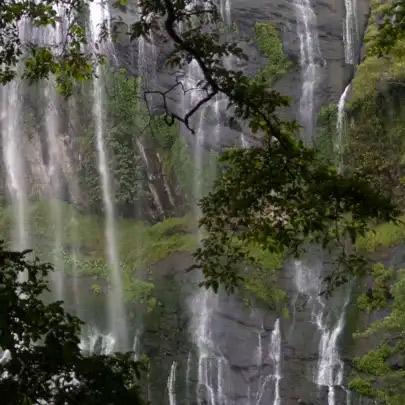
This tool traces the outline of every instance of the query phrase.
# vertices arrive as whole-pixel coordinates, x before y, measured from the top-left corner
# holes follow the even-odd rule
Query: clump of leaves
[[[378,264],[373,270],[374,280],[374,287],[371,294],[367,297],[365,309],[369,311],[384,308],[390,312],[385,317],[372,323],[365,331],[357,334],[357,338],[366,338],[372,336],[377,342],[375,347],[353,362],[354,375],[349,387],[362,395],[378,399],[381,403],[389,405],[402,405],[405,392],[403,382],[405,375],[405,274],[403,270],[399,270],[396,274]]]
[[[20,70],[23,77],[32,82],[42,79],[47,79],[53,76],[61,93],[65,95],[70,95],[76,82],[90,79],[93,75],[93,64],[96,60],[101,62],[101,56],[88,52],[82,52],[86,42],[86,31],[79,17],[85,9],[86,2],[79,0],[48,0],[39,2],[32,0],[16,0],[11,2],[4,2],[0,8],[0,30],[2,34],[0,38],[0,83],[5,84],[15,78]],[[64,36],[55,43],[51,41],[44,43],[35,39],[34,30],[57,30],[59,24],[64,24]],[[23,25],[25,30],[32,29],[33,33],[21,35],[20,30]]]
[[[117,404],[141,404],[138,384],[141,368],[140,364],[132,361],[133,353],[117,354],[110,356],[94,355],[85,358],[79,350],[81,321],[63,310],[62,302],[45,303],[42,299],[43,293],[48,290],[47,276],[52,267],[37,260],[26,259],[29,252],[15,252],[6,250],[3,243],[0,243],[0,347],[8,353],[8,359],[0,363],[0,394],[4,403],[14,405],[37,403],[71,404],[75,403],[98,404],[102,403]]]
[[[318,243],[325,247],[337,247],[338,242],[348,236],[353,240],[367,231],[370,217],[379,220],[392,219],[393,207],[385,198],[373,190],[358,177],[346,178],[316,159],[314,152],[304,149],[291,152],[287,158],[281,145],[272,145],[268,148],[251,148],[247,150],[235,150],[225,153],[222,158],[222,172],[213,191],[200,202],[203,215],[201,224],[208,233],[195,257],[205,276],[205,286],[216,289],[221,282],[230,292],[241,280],[240,271],[245,260],[251,261],[247,247],[251,243],[256,243],[263,249],[275,253],[286,252],[297,255],[302,251],[302,246],[306,243]],[[346,281],[350,274],[357,273],[362,270],[363,261],[354,254],[347,254],[343,251],[339,259],[342,266],[341,271],[334,272],[327,280],[331,286],[336,286]],[[234,240],[236,235],[241,243],[235,245]]]
[[[359,176],[343,176],[317,159],[314,153],[297,140],[298,123],[279,120],[277,109],[288,105],[288,99],[269,87],[269,83],[263,77],[253,81],[241,71],[227,68],[224,63],[224,56],[246,57],[235,43],[221,41],[221,36],[202,27],[212,27],[219,18],[216,9],[211,3],[193,6],[192,2],[173,2],[166,0],[154,2],[141,1],[141,19],[131,27],[133,39],[142,36],[147,37],[151,31],[164,28],[165,33],[175,46],[169,61],[171,65],[185,67],[193,58],[202,72],[202,79],[198,84],[198,88],[204,96],[181,118],[166,107],[167,121],[178,119],[188,127],[190,118],[204,103],[211,101],[219,92],[228,98],[228,108],[234,112],[235,118],[245,122],[262,141],[262,146],[243,150],[226,151],[221,158],[222,171],[212,192],[201,201],[202,218],[200,223],[206,235],[195,255],[196,267],[201,268],[205,277],[204,286],[218,290],[220,283],[230,292],[243,280],[242,272],[248,264],[255,263],[255,258],[249,254],[247,246],[257,244],[259,248],[274,253],[299,254],[306,243],[319,243],[324,247],[341,247],[342,253],[339,257],[337,270],[328,277],[326,291],[347,281],[351,274],[357,274],[364,269],[365,261],[362,257],[352,252],[346,252],[343,241],[348,237],[353,241],[367,230],[370,220],[392,220],[397,212],[392,203],[377,192]],[[161,93],[164,102],[169,93]],[[173,88],[181,88],[181,83],[176,83]],[[157,24],[160,19],[164,24]]]
[[[372,286],[368,287],[367,292],[359,296],[358,301],[358,305],[360,309],[366,311],[371,312],[371,311],[384,308],[387,304],[387,302],[392,296],[390,291],[392,279],[394,274],[392,269],[388,269],[382,264],[378,263],[378,264],[373,265],[371,274],[372,276]]]

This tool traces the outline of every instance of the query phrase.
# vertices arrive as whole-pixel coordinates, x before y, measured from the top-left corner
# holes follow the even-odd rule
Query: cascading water
[[[328,386],[328,405],[335,405],[335,386],[341,386],[343,381],[343,362],[340,360],[337,343],[343,328],[345,312],[345,305],[338,321],[330,328],[327,322],[328,318],[325,304],[320,297],[321,268],[306,269],[302,261],[295,261],[295,280],[298,293],[306,295],[310,298],[308,304],[311,305],[312,321],[316,326],[321,336],[319,346],[319,358],[315,381],[319,386]],[[302,90],[299,108],[300,121],[303,126],[303,140],[308,145],[312,144],[314,132],[314,97],[319,73],[320,63],[322,59],[319,42],[316,17],[309,0],[298,0],[296,4],[298,25],[297,23],[297,31],[300,43],[300,54],[302,74]],[[338,119],[339,135],[336,146],[340,150],[342,146],[344,104],[348,90],[347,88],[339,104],[341,115]]]
[[[167,383],[167,388],[169,399],[169,405],[176,405],[176,377],[177,363],[175,360],[172,364],[170,371],[169,377]]]
[[[299,105],[299,120],[303,128],[303,140],[307,145],[311,145],[313,140],[314,124],[314,97],[317,86],[320,63],[322,59],[319,42],[317,26],[317,19],[312,7],[310,0],[296,0],[295,4],[297,16],[297,32],[300,44],[300,60],[302,80],[302,87]]]
[[[355,65],[357,58],[357,49],[359,38],[358,24],[357,15],[357,0],[344,0],[345,8],[345,20],[343,26],[343,33],[345,56],[345,62],[349,64]]]
[[[315,375],[315,383],[320,386],[324,386],[328,387],[328,405],[336,405],[335,394],[335,387],[343,385],[343,377],[344,365],[339,354],[338,341],[343,330],[346,312],[346,308],[349,302],[349,298],[346,299],[340,311],[338,319],[330,326],[330,321],[325,303],[320,295],[321,287],[321,282],[322,266],[320,262],[313,265],[309,268],[301,259],[294,262],[295,274],[295,282],[298,293],[307,296],[308,300],[307,304],[311,310],[311,320],[316,326],[320,334],[320,338],[318,356],[319,354],[317,369]]]
[[[21,96],[19,93],[19,83],[14,81],[3,88],[1,96],[1,127],[3,156],[7,177],[7,185],[14,213],[14,229],[12,237],[13,244],[13,248],[19,250],[28,248],[29,242],[27,219],[27,197],[25,179],[25,174],[22,149],[23,145],[21,137],[20,118],[22,114],[22,105]]]
[[[271,336],[270,355],[271,360],[273,361],[274,367],[273,380],[274,378],[274,396],[273,405],[280,405],[281,401],[280,396],[280,390],[281,370],[281,339],[280,320],[277,318],[274,329]]]
[[[62,253],[63,239],[62,213],[60,203],[62,197],[61,193],[60,176],[61,171],[59,165],[61,161],[59,154],[59,147],[57,138],[59,129],[59,125],[57,108],[56,95],[52,84],[47,84],[45,88],[45,98],[48,103],[48,108],[45,115],[46,121],[47,142],[49,158],[47,169],[50,187],[51,207],[51,216],[53,227],[54,238],[53,255],[53,264],[56,271],[52,275],[55,280],[56,295],[58,299],[63,299],[63,281],[61,273],[63,269]]]
[[[281,335],[280,320],[278,319],[274,323],[274,328],[271,334],[268,349],[268,358],[271,364],[271,372],[266,375],[262,375],[259,380],[255,398],[255,405],[263,405],[267,391],[272,392],[272,405],[281,405],[280,388],[280,382],[282,377],[281,372]],[[263,358],[264,354],[263,349],[263,339],[264,329],[263,326],[258,335],[257,362],[257,367],[260,369],[263,365]],[[249,385],[249,390],[248,397],[251,403],[252,388]]]
[[[344,364],[339,355],[338,346],[338,340],[344,328],[346,309],[349,299],[346,300],[341,310],[340,315],[335,325],[332,329],[327,328],[325,319],[325,305],[320,298],[318,300],[324,310],[316,316],[316,323],[321,334],[318,369],[317,379],[316,380],[318,385],[324,386],[328,386],[328,405],[336,405],[335,390],[335,386],[342,386],[343,380]]]
[[[225,389],[226,371],[228,365],[226,359],[218,352],[216,344],[212,337],[211,330],[211,315],[218,305],[218,297],[212,291],[200,290],[192,300],[193,326],[193,333],[198,352],[198,370],[197,395],[198,404],[225,405],[227,401]],[[204,152],[204,146],[206,142],[206,134],[204,123],[208,109],[212,108],[215,114],[216,121],[215,128],[215,143],[220,144],[220,106],[224,99],[218,94],[213,105],[207,106],[197,114],[193,121],[196,132],[194,144],[194,160],[195,166],[194,195],[197,202],[203,195],[202,175]],[[186,92],[183,101],[184,108],[186,112],[195,105],[203,95],[202,91],[191,91],[187,89],[198,89],[202,74],[196,61],[192,60],[189,64],[185,74],[184,85]],[[228,27],[231,22],[231,5],[230,0],[221,0],[219,6],[222,17]]]
[[[114,337],[110,334],[104,335],[97,330],[98,329],[89,328],[88,332],[83,336],[79,345],[82,352],[86,355],[109,355],[113,352],[116,342]]]
[[[111,269],[111,289],[108,295],[108,313],[110,328],[111,328],[119,346],[128,347],[128,339],[126,319],[123,298],[123,290],[120,270],[121,272],[117,244],[115,222],[115,212],[111,187],[111,182],[109,169],[107,159],[107,153],[104,141],[103,83],[100,78],[102,73],[100,67],[97,67],[97,76],[93,82],[93,115],[95,123],[96,143],[97,148],[98,166],[101,182],[106,221],[105,228],[105,237],[107,248],[108,261]],[[110,21],[109,11],[107,5],[101,0],[96,0],[90,4],[90,25],[91,37],[93,45],[97,44],[99,40],[103,24]]]
[[[213,292],[203,291],[195,296],[193,302],[194,320],[193,325],[195,340],[198,350],[198,374],[197,397],[200,404],[221,405],[226,403],[226,399],[224,389],[224,375],[226,364],[226,359],[219,354],[211,333],[211,315],[213,310],[217,305],[217,298]]]
[[[341,173],[343,169],[343,164],[344,142],[346,121],[345,116],[345,108],[346,102],[350,89],[351,85],[349,83],[346,87],[339,100],[338,105],[337,113],[336,130],[336,135],[335,148],[337,155],[337,167],[339,172]]]

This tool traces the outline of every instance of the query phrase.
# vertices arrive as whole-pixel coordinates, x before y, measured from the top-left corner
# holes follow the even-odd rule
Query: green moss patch
[[[401,216],[397,224],[393,223],[387,223],[381,224],[377,226],[372,230],[367,233],[364,237],[359,238],[357,245],[358,248],[367,252],[373,252],[379,249],[393,247],[401,243],[405,242],[405,216]]]

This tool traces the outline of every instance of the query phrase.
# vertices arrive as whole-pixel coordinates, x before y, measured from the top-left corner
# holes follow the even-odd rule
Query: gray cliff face
[[[336,339],[336,348],[342,360],[343,381],[333,387],[333,403],[330,398],[331,387],[319,384],[320,344],[322,332],[314,316],[320,315],[323,325],[333,330],[345,309],[343,304],[347,299],[347,291],[340,291],[323,305],[334,310],[321,312],[317,306],[319,280],[311,280],[314,290],[297,287],[297,270],[293,263],[287,263],[281,274],[281,283],[291,298],[288,318],[280,318],[281,352],[280,360],[281,378],[277,384],[274,356],[272,351],[277,314],[265,308],[250,308],[238,296],[229,297],[221,294],[203,307],[204,293],[195,293],[192,280],[179,271],[162,267],[163,273],[170,272],[158,282],[162,298],[159,320],[145,320],[144,350],[152,359],[150,398],[153,404],[168,404],[167,380],[174,360],[177,365],[177,380],[174,386],[178,404],[276,404],[291,405],[296,404],[317,405],[330,404],[343,405],[350,401],[345,387],[350,361],[358,349],[354,347],[349,324]],[[253,76],[265,62],[254,41],[255,22],[270,21],[279,29],[285,52],[293,63],[291,71],[276,83],[276,89],[291,98],[291,108],[281,113],[298,121],[303,77],[300,63],[301,51],[298,35],[297,1],[232,0],[232,20],[237,27],[237,37],[249,57],[249,62],[237,65]],[[310,2],[318,24],[313,27],[319,39],[319,54],[314,62],[317,66],[313,113],[315,120],[321,106],[337,102],[353,75],[355,67],[345,62],[344,33],[345,1],[318,1]],[[174,80],[163,65],[168,45],[157,38],[157,80],[152,84],[160,88],[168,87]],[[120,62],[137,75],[139,64],[134,56],[138,53],[137,45],[121,41],[118,47]],[[362,38],[367,22],[369,4],[368,0],[359,0],[357,4],[358,41],[355,45],[355,58],[360,59]],[[223,113],[220,146],[239,143],[239,130],[231,127],[227,116]],[[137,14],[133,6],[123,15],[120,29],[125,30],[125,23]],[[209,106],[205,131],[210,134],[216,124]],[[170,294],[171,288],[163,292],[167,285],[181,286],[175,298]],[[180,98],[173,102],[171,107],[180,111],[182,107]],[[207,148],[219,148],[208,135]],[[367,403],[352,396],[352,404]],[[317,261],[308,265],[308,271],[313,271]],[[204,330],[200,336],[195,335],[201,324]],[[319,277],[327,270],[321,268]],[[149,64],[156,63],[150,58]],[[180,269],[175,262],[174,268]]]
[[[299,0],[279,0],[268,2],[261,0],[231,0],[231,10],[232,20],[237,28],[236,39],[241,45],[249,57],[249,62],[235,62],[237,68],[242,68],[247,74],[254,75],[265,62],[255,43],[255,23],[268,21],[274,24],[279,31],[284,47],[285,53],[293,63],[291,71],[279,80],[275,87],[281,94],[289,96],[291,100],[291,106],[287,112],[287,117],[299,120],[299,104],[302,88],[302,70],[300,64],[300,42],[298,36],[297,26],[299,22]],[[344,36],[345,4],[344,0],[336,1],[318,1],[309,2],[316,17],[316,25],[309,27],[315,30],[319,40],[320,54],[315,62],[318,66],[314,96],[314,114],[315,120],[321,106],[331,103],[336,103],[354,74],[354,66],[345,62]],[[150,67],[155,65],[157,70],[157,82],[148,84],[155,88],[166,88],[173,84],[173,73],[169,73],[165,65],[165,59],[170,49],[166,38],[154,38],[156,49],[157,58],[153,61],[150,55],[146,65]],[[119,35],[117,46],[120,61],[134,74],[139,74],[139,64],[137,60],[138,48],[137,43],[130,43],[126,35]],[[355,59],[359,61],[361,52],[361,42],[367,22],[369,6],[369,0],[358,0],[356,8],[357,25],[358,27],[357,40],[354,46]],[[119,13],[115,16],[116,20],[117,32],[125,32],[130,21],[136,17],[136,9],[131,2],[125,13]],[[221,140],[222,146],[238,143],[239,132],[233,131],[227,117],[223,116],[223,124]],[[182,107],[180,99],[175,100],[171,107],[179,112]],[[211,132],[209,122],[205,132]],[[209,148],[219,148],[211,142]],[[213,116],[208,107],[207,117]]]
[[[351,339],[352,327],[349,323],[351,303],[348,299],[348,290],[339,291],[328,301],[318,302],[319,280],[328,270],[319,265],[320,253],[315,250],[298,280],[297,262],[289,261],[280,272],[280,283],[290,297],[288,316],[282,317],[278,313],[258,304],[249,306],[238,295],[230,296],[220,293],[217,297],[198,289],[198,276],[184,272],[192,263],[192,256],[185,254],[176,254],[153,266],[147,276],[155,285],[156,307],[151,313],[136,307],[129,308],[131,329],[139,331],[139,352],[147,355],[152,360],[144,393],[153,405],[295,405],[348,405],[348,395],[345,389],[351,360],[359,351],[358,344]],[[298,35],[297,1],[232,0],[232,20],[237,26],[237,37],[249,56],[249,62],[238,65],[253,76],[265,62],[254,41],[255,22],[270,21],[279,29],[285,52],[293,63],[292,70],[276,83],[276,89],[291,98],[291,108],[281,113],[289,118],[298,120],[303,77],[300,61],[302,52]],[[314,119],[323,105],[337,102],[354,73],[354,66],[346,63],[343,36],[345,0],[315,0],[310,3],[317,21],[313,27],[319,39],[319,54],[314,61],[317,67],[313,112]],[[132,206],[118,207],[119,214],[139,217],[153,221],[183,213],[185,209],[185,197],[173,178],[165,170],[165,165],[153,141],[139,136],[133,156],[144,175],[143,196],[135,214]],[[137,76],[141,70],[148,88],[166,88],[173,83],[173,75],[167,72],[164,62],[170,48],[163,37],[154,38],[155,50],[144,44],[141,62],[139,43],[131,43],[125,33],[129,24],[136,19],[137,12],[134,0],[130,0],[126,10],[114,10],[116,33],[115,49],[118,63]],[[79,120],[63,116],[58,143],[62,182],[66,199],[84,206],[86,202],[69,180],[83,159],[72,135],[78,129],[71,126]],[[46,195],[51,180],[47,175],[48,154],[42,128],[33,128],[25,146],[31,196]],[[342,380],[330,386],[319,384],[320,345],[323,329],[335,330],[347,302],[348,310],[341,333],[336,338],[335,347],[343,366]],[[215,135],[218,122],[213,107],[209,106],[206,111],[204,148],[219,150],[225,146],[239,144],[241,128],[230,122],[224,107],[219,115],[221,127],[220,139]],[[357,13],[360,39],[366,26],[369,1],[357,0]],[[85,320],[93,307],[99,310],[106,303],[99,297],[91,297],[82,316]],[[387,259],[398,267],[405,262],[402,249],[387,254]],[[179,111],[184,107],[178,94],[170,106]],[[176,365],[176,379],[169,384],[172,365]],[[360,40],[355,48],[356,57],[360,58],[361,44]],[[195,139],[184,132],[191,149]],[[352,405],[367,404],[353,397]],[[176,401],[169,402],[170,391],[175,393]],[[88,294],[89,287],[87,282],[80,287]],[[159,101],[154,100],[154,107],[159,110]],[[0,191],[6,187],[0,178]],[[333,388],[334,402],[329,399]],[[99,319],[101,330],[105,320]]]

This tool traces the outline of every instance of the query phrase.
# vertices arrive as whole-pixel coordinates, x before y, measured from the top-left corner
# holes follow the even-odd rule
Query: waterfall
[[[22,103],[19,84],[14,81],[3,87],[1,98],[1,124],[2,144],[4,164],[6,172],[6,181],[14,213],[14,229],[12,237],[13,244],[13,248],[19,250],[29,248],[29,239],[27,225],[27,194],[25,180],[25,174],[23,156],[23,143],[21,131]]]
[[[176,405],[176,391],[175,393],[176,375],[177,363],[178,362],[174,361],[171,366],[170,373],[168,378],[167,387],[169,398],[169,405]]]
[[[140,332],[137,330],[134,336],[132,348],[133,354],[133,359],[134,361],[138,361],[140,356]]]
[[[47,174],[49,183],[49,191],[51,202],[50,213],[54,229],[53,230],[54,239],[53,250],[53,264],[56,271],[52,275],[54,280],[56,297],[62,301],[64,298],[62,248],[63,250],[63,223],[61,205],[60,203],[63,197],[62,192],[61,181],[62,169],[61,165],[63,161],[61,153],[62,149],[59,142],[60,136],[60,122],[58,113],[59,101],[56,93],[54,80],[48,79],[45,84],[44,90],[44,94],[46,106],[45,119],[46,135],[48,154]],[[63,36],[63,27],[65,18],[64,11],[60,6],[56,10],[61,20],[53,27],[48,27],[38,33],[41,37],[42,42],[55,46],[58,49],[62,41]]]
[[[259,367],[262,365],[263,361],[263,340],[264,328],[263,323],[261,329],[258,333],[258,343],[256,351],[257,366]]]
[[[270,353],[270,357],[274,365],[273,378],[275,382],[274,387],[274,396],[273,405],[280,405],[281,401],[280,396],[280,391],[281,369],[281,339],[280,320],[277,318],[274,329],[271,336]]]
[[[295,4],[297,16],[297,30],[300,46],[300,60],[302,80],[302,84],[301,95],[299,105],[299,114],[300,122],[303,127],[303,140],[308,145],[312,145],[314,126],[314,97],[317,86],[319,71],[319,64],[322,58],[319,43],[317,24],[317,18],[312,8],[310,0],[296,0]]]
[[[295,282],[298,292],[309,297],[308,304],[311,309],[311,320],[316,326],[320,334],[319,351],[318,363],[316,372],[315,383],[320,386],[324,386],[328,387],[328,405],[336,405],[335,396],[335,387],[343,385],[343,377],[344,365],[339,354],[338,342],[344,327],[346,311],[349,301],[350,295],[348,295],[342,307],[339,311],[340,315],[333,325],[329,327],[327,307],[320,295],[322,268],[321,263],[317,263],[310,268],[300,260],[294,261],[295,275]]]
[[[123,300],[123,290],[121,277],[115,225],[115,213],[109,168],[108,165],[106,147],[104,141],[104,114],[103,103],[104,99],[103,84],[100,77],[102,72],[98,65],[96,73],[96,77],[93,82],[93,115],[95,123],[96,144],[97,148],[98,168],[100,175],[105,213],[105,237],[107,248],[108,261],[111,268],[111,289],[108,294],[109,322],[115,336],[119,337],[118,341],[123,347],[127,347],[127,340],[128,338],[125,312]],[[101,28],[105,21],[109,22],[110,19],[108,7],[100,0],[96,0],[89,5],[90,15],[90,23],[91,37],[93,45],[97,44],[100,38]]]
[[[198,363],[197,400],[199,404],[216,405],[226,405],[227,401],[226,394],[226,375],[228,364],[225,358],[218,352],[216,343],[211,335],[211,317],[214,310],[218,305],[218,297],[214,292],[200,289],[194,297],[191,306],[193,317],[193,334],[195,343],[197,347]],[[220,129],[221,125],[220,118],[221,103],[225,101],[223,96],[218,95],[212,104],[204,107],[193,116],[192,125],[195,129],[194,150],[195,175],[194,180],[194,196],[197,202],[203,195],[202,182],[202,172],[204,165],[204,157],[206,138],[207,134],[203,124],[208,113],[212,108],[216,120],[215,135],[214,139],[217,145],[221,144]],[[204,94],[202,90],[189,90],[198,89],[199,83],[203,77],[197,62],[193,58],[188,65],[185,72],[183,84],[186,92],[183,97],[183,108],[186,112],[199,101]],[[220,0],[218,7],[225,24],[229,26],[231,22],[231,0]]]
[[[229,27],[232,23],[231,8],[231,0],[219,0],[220,5],[219,3],[220,13],[222,18],[225,24],[225,25]]]
[[[63,299],[63,277],[62,273],[63,269],[62,251],[63,245],[63,225],[61,205],[60,202],[62,198],[61,186],[60,182],[61,172],[60,161],[61,163],[60,148],[58,139],[60,124],[58,119],[57,102],[55,91],[53,87],[54,83],[47,83],[45,90],[45,97],[48,107],[45,115],[46,123],[47,143],[49,159],[47,167],[47,172],[49,180],[51,199],[51,217],[53,225],[54,242],[53,251],[53,264],[56,271],[52,275],[55,281],[56,295],[58,299]]]
[[[81,339],[79,346],[81,351],[86,355],[109,355],[113,352],[116,342],[115,338],[110,334],[105,335],[101,333],[96,329],[90,329]]]
[[[357,54],[356,56],[359,37],[358,23],[357,16],[357,0],[344,0],[345,8],[345,18],[343,26],[343,34],[345,57],[345,62],[349,64],[356,65]]]
[[[194,318],[193,327],[195,331],[195,340],[198,350],[198,374],[197,397],[200,403],[212,405],[221,405],[225,403],[224,380],[224,369],[226,362],[224,358],[216,353],[216,346],[211,334],[210,322],[212,311],[217,302],[217,298],[214,293],[207,291],[202,291],[194,298],[192,307],[194,314]],[[204,393],[203,399],[200,399],[200,392]]]
[[[349,83],[346,87],[339,100],[338,105],[336,127],[336,135],[335,148],[337,156],[337,167],[340,174],[343,169],[343,165],[344,143],[343,145],[345,134],[345,108],[347,97],[349,93],[351,85]]]
[[[343,382],[343,377],[344,365],[342,360],[340,359],[337,342],[343,330],[345,318],[346,308],[348,304],[348,300],[346,300],[336,324],[332,329],[328,329],[324,320],[324,315],[320,312],[317,317],[317,325],[321,335],[319,350],[319,356],[317,380],[317,384],[319,385],[328,387],[328,405],[336,405],[335,394],[335,386],[342,386]],[[326,308],[324,304],[322,308]]]
[[[15,79],[3,87],[1,93],[1,108],[0,112],[1,126],[1,135],[4,165],[6,172],[6,184],[13,211],[14,220],[11,238],[12,244],[12,248],[18,250],[26,249],[30,247],[29,222],[27,211],[28,196],[27,189],[24,156],[24,146],[22,122],[23,112],[23,83]],[[27,22],[24,20],[18,24],[18,34],[21,42],[26,41],[27,29]],[[17,66],[17,71],[19,70],[19,66]]]
[[[191,401],[191,395],[190,397],[191,392],[190,391],[191,375],[192,359],[192,355],[190,351],[188,354],[186,368],[186,392],[187,404],[190,405]]]
[[[270,374],[260,377],[256,394],[256,405],[263,405],[263,398],[271,382],[274,381],[273,396],[273,405],[280,405],[281,403],[280,393],[281,367],[281,337],[280,320],[278,319],[274,323],[274,328],[271,334],[268,349],[268,357],[272,365],[272,371]],[[263,366],[263,349],[262,345],[264,328],[262,326],[262,330],[258,334],[257,363],[258,368]],[[249,386],[249,393],[248,397],[250,402],[250,394],[251,390]]]

